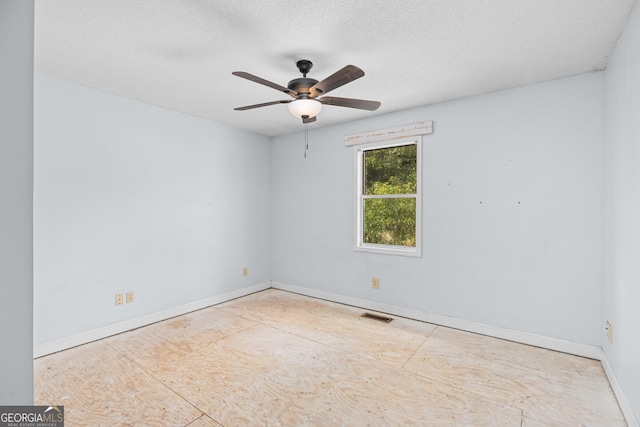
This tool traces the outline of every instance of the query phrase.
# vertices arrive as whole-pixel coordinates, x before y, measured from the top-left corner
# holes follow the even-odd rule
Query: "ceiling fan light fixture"
[[[298,99],[288,103],[288,108],[290,113],[294,116],[300,118],[306,115],[308,119],[314,117],[322,111],[322,104],[318,101],[314,99]]]

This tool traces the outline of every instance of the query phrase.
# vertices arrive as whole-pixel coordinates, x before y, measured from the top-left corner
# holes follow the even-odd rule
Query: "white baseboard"
[[[271,282],[266,282],[223,294],[168,309],[163,311],[150,314],[89,331],[57,340],[39,344],[34,346],[34,358],[40,357],[84,344],[111,336],[171,318],[254,293],[271,288]]]
[[[600,347],[543,336],[475,322],[406,308],[378,302],[341,295],[274,281],[272,287],[278,289],[349,305],[439,325],[498,338],[584,357],[599,360],[602,353]]]
[[[629,427],[638,427],[639,425],[631,407],[609,363],[604,350],[601,350],[601,355],[600,360],[602,365],[622,412]]]

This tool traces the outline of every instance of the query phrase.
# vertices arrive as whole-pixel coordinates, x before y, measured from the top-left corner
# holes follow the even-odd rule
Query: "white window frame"
[[[422,253],[422,149],[423,135],[433,134],[433,121],[423,121],[402,126],[350,135],[345,136],[345,146],[353,146],[354,154],[354,231],[353,235],[354,251],[420,257]],[[417,156],[416,210],[416,247],[411,247],[363,243],[364,226],[363,195],[363,154],[366,150],[404,145],[414,142],[417,146]]]
[[[421,195],[422,167],[422,136],[415,136],[409,139],[368,143],[359,145],[354,147],[355,155],[355,200],[354,250],[375,253],[421,257],[421,213],[422,199]],[[405,197],[416,199],[416,247],[364,243],[364,200],[373,197],[365,195],[363,190],[364,182],[364,155],[365,151],[403,146],[416,144],[416,194],[405,195],[397,194],[382,197],[396,198]]]

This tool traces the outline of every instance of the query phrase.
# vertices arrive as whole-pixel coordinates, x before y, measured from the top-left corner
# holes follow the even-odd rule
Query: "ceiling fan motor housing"
[[[297,78],[290,81],[287,88],[298,94],[298,98],[306,99],[310,97],[310,88],[314,86],[318,81],[314,79],[304,77],[302,78]]]

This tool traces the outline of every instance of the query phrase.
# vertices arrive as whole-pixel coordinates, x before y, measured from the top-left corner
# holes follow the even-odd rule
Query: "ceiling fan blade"
[[[289,103],[292,101],[290,100],[282,100],[278,101],[274,101],[265,103],[257,104],[241,107],[234,108],[234,110],[238,111],[242,111],[256,108],[285,103]]]
[[[358,99],[347,98],[333,97],[323,97],[318,99],[322,104],[344,107],[346,107],[366,110],[373,111],[380,107],[381,103],[377,101],[364,100]]]
[[[313,117],[303,117],[302,120],[303,124],[306,124],[315,122],[317,120],[315,116]]]
[[[295,92],[285,87],[269,81],[261,78],[252,74],[240,71],[233,71],[232,74],[239,77],[264,85],[285,93],[295,98],[297,95]]]
[[[348,65],[325,79],[315,84],[310,90],[311,97],[317,97],[357,79],[364,76],[365,73],[358,67],[352,65]]]

